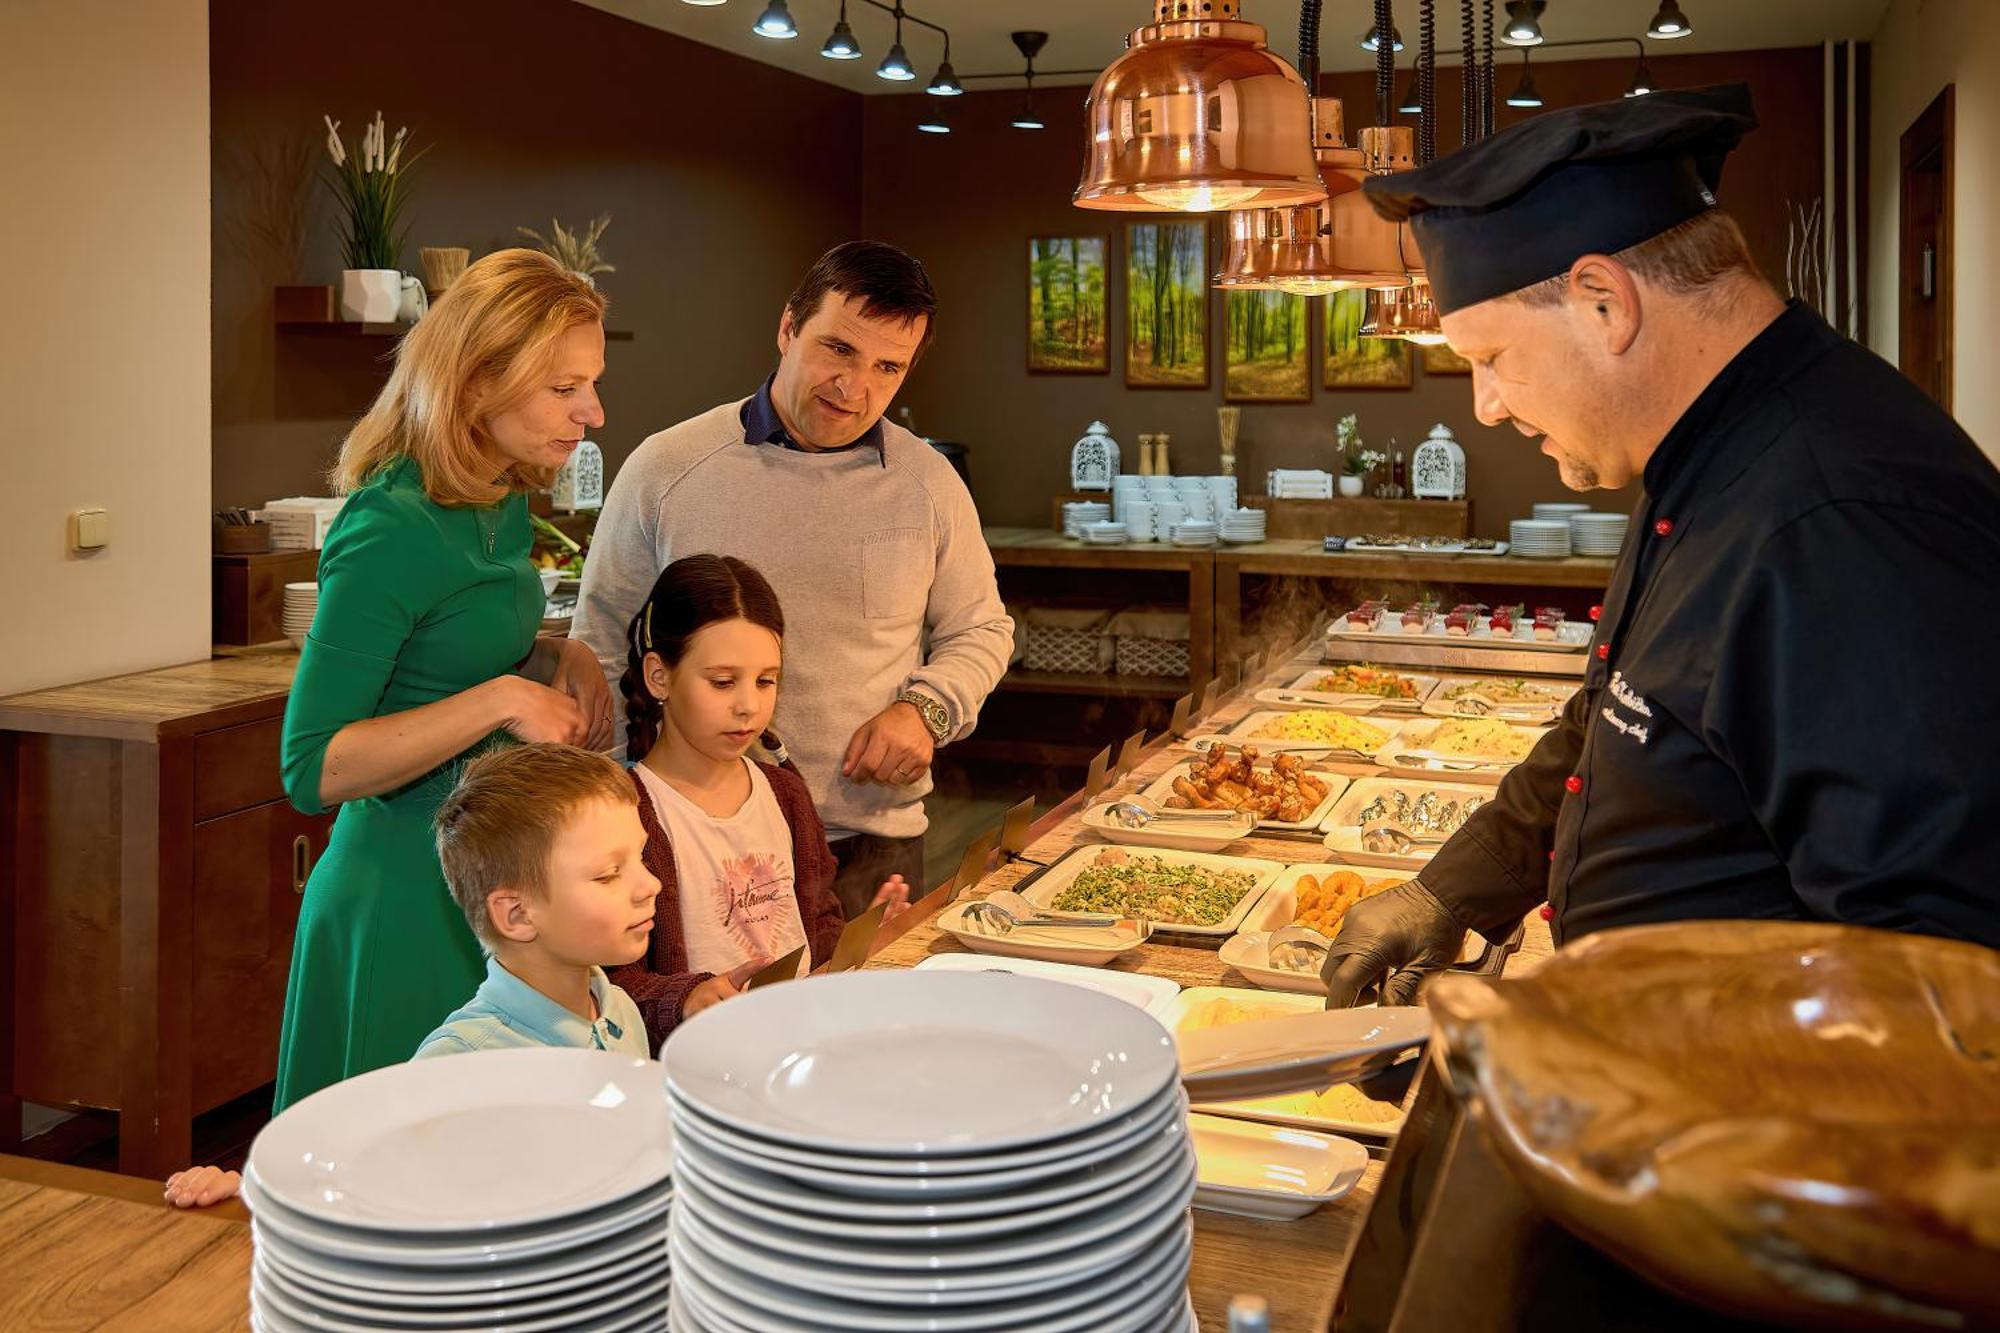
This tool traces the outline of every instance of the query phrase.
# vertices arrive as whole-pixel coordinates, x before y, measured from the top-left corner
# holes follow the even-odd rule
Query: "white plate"
[[[668,1275],[660,1273],[653,1280],[589,1308],[588,1315],[574,1307],[532,1319],[509,1323],[484,1323],[475,1325],[488,1333],[550,1333],[554,1330],[578,1327],[581,1319],[594,1327],[621,1321],[638,1312],[665,1311],[669,1287]],[[332,1333],[368,1333],[384,1327],[398,1327],[397,1323],[385,1323],[380,1315],[368,1320],[347,1319],[311,1307],[275,1287],[265,1275],[253,1273],[250,1288],[258,1299],[292,1321]]]
[[[1125,1153],[1113,1155],[1105,1161],[1037,1183],[1005,1182],[998,1192],[975,1196],[941,1197],[930,1195],[884,1199],[860,1198],[819,1189],[807,1180],[784,1176],[683,1143],[679,1145],[679,1158],[738,1194],[802,1214],[857,1223],[906,1225],[941,1224],[987,1220],[1070,1204],[1121,1185],[1154,1170],[1163,1158],[1178,1149],[1181,1123],[1170,1121],[1165,1129]]]
[[[776,1177],[711,1164],[700,1156],[683,1153],[676,1164],[680,1181],[697,1180],[707,1195],[724,1198],[727,1207],[771,1226],[839,1239],[889,1243],[954,1243],[984,1237],[1008,1236],[1041,1229],[1133,1197],[1152,1186],[1169,1157],[1180,1150],[1175,1138],[1161,1136],[1151,1148],[1118,1165],[1122,1178],[1107,1174],[1101,1187],[1045,1207],[1011,1210],[1016,1200],[1003,1196],[987,1202],[995,1209],[993,1215],[955,1220],[860,1221],[847,1210],[832,1216],[798,1207],[799,1187]],[[772,1181],[781,1189],[759,1185],[759,1181]],[[745,1189],[746,1180],[756,1188]]]
[[[1168,1288],[1178,1298],[1192,1254],[1192,1224],[1184,1219],[1173,1239],[1123,1273],[1112,1272],[1030,1300],[951,1309],[911,1304],[899,1309],[877,1306],[855,1307],[847,1302],[760,1281],[758,1277],[691,1251],[680,1236],[669,1238],[676,1267],[676,1284],[698,1317],[729,1319],[733,1328],[805,1333],[828,1328],[858,1329],[870,1333],[957,1333],[961,1330],[1035,1329],[1037,1333],[1106,1333],[1145,1329],[1148,1324],[1131,1320],[1131,1312],[1153,1310],[1152,1295]]]
[[[462,1060],[394,1064],[332,1085],[287,1108],[256,1136],[248,1163],[264,1196],[297,1213],[362,1235],[374,1231],[466,1237],[579,1214],[638,1194],[668,1179],[672,1145],[655,1062],[593,1050],[535,1048],[477,1053]],[[492,1169],[499,1159],[511,1163],[506,1172]]]
[[[1425,791],[1436,791],[1443,802],[1462,802],[1474,796],[1484,803],[1492,801],[1496,792],[1493,787],[1432,780],[1426,777],[1358,779],[1346,792],[1322,825],[1326,831],[1322,842],[1340,860],[1354,866],[1380,866],[1399,869],[1419,869],[1434,856],[1435,848],[1420,849],[1407,856],[1367,852],[1361,844],[1358,814],[1378,797],[1400,789],[1408,794],[1413,804]]]
[[[407,1267],[455,1268],[474,1264],[509,1263],[530,1257],[575,1248],[664,1218],[673,1200],[670,1187],[655,1190],[562,1227],[516,1231],[476,1241],[439,1242],[430,1237],[374,1235],[344,1231],[295,1213],[260,1196],[256,1176],[247,1169],[243,1175],[242,1194],[253,1213],[253,1225],[306,1253]]]
[[[1112,1122],[1149,1105],[1178,1075],[1173,1049],[1154,1020],[1119,1001],[1062,984],[1019,976],[909,970],[852,972],[752,991],[698,1014],[675,1030],[662,1050],[670,1094],[751,1134],[814,1145],[823,1151],[914,1156],[991,1153],[1055,1140]]]
[[[1184,1151],[1121,1194],[1102,1199],[1098,1208],[1021,1234],[948,1238],[902,1233],[889,1237],[828,1235],[802,1230],[737,1207],[725,1191],[691,1180],[686,1186],[688,1219],[742,1244],[767,1247],[802,1269],[825,1269],[838,1280],[881,1279],[876,1289],[887,1291],[944,1291],[951,1276],[984,1269],[989,1279],[970,1283],[973,1288],[1010,1285],[1015,1274],[1028,1271],[1032,1262],[1067,1252],[1073,1254],[1096,1248],[1131,1226],[1141,1225],[1164,1209],[1185,1207],[1185,1186],[1193,1180],[1194,1162]],[[768,1270],[776,1280],[789,1280],[783,1270]]]
[[[1439,728],[1451,724],[1455,719],[1413,721],[1393,740],[1374,755],[1375,762],[1382,767],[1404,771],[1477,772],[1506,771],[1525,761],[1527,752],[1517,757],[1488,753],[1466,755],[1450,754],[1429,749],[1428,742]],[[1528,742],[1530,750],[1551,732],[1552,728],[1505,723],[1511,735]]]
[[[1289,971],[1270,966],[1268,958],[1271,930],[1242,931],[1225,942],[1218,954],[1219,962],[1234,969],[1261,989],[1319,996],[1326,995],[1326,983],[1318,973]],[[1487,946],[1482,938],[1468,932],[1458,959],[1460,964],[1478,961]]]
[[[1327,793],[1303,819],[1295,821],[1272,819],[1256,821],[1254,828],[1303,831],[1315,829],[1334,805],[1350,783],[1350,779],[1345,776],[1308,767],[1306,771],[1327,786]],[[1163,808],[1173,795],[1173,781],[1191,774],[1195,766],[1193,762],[1185,762],[1174,766],[1144,789],[1143,796]],[[1269,762],[1260,762],[1255,766],[1257,770],[1270,771]]]
[[[1309,1095],[1195,1103],[1195,1112],[1324,1132],[1357,1135],[1375,1140],[1395,1136],[1404,1118],[1400,1111],[1393,1119],[1382,1121],[1352,1119],[1309,1106]],[[1190,988],[1182,993],[1182,1003],[1189,1008],[1211,999],[1222,998],[1254,1004],[1260,1008],[1287,1009],[1302,1014],[1324,1013],[1324,1002],[1320,997],[1236,988]]]
[[[1167,1005],[1178,992],[1179,985],[1170,979],[1133,972],[1113,971],[1049,961],[1021,960],[1002,962],[970,954],[944,953],[931,955],[916,965],[914,970],[978,971],[1017,974],[1064,982],[1119,998],[1147,1012],[1156,1012]]]
[[[1220,738],[1232,745],[1250,744],[1267,753],[1286,751],[1324,755],[1334,759],[1348,759],[1366,762],[1381,745],[1393,743],[1407,719],[1392,717],[1359,718],[1343,712],[1341,716],[1385,734],[1386,740],[1365,750],[1335,749],[1327,741],[1297,740],[1258,736],[1253,734],[1268,724],[1308,710],[1290,709],[1266,709],[1252,712],[1230,727]],[[1213,737],[1196,737],[1187,742],[1190,748],[1202,749]]]
[[[1363,1178],[1369,1158],[1363,1145],[1342,1137],[1197,1113],[1189,1119],[1199,1167],[1195,1208],[1266,1220],[1288,1220],[1302,1217],[1349,1192]]]
[[[1142,924],[1138,931],[1109,927],[1083,930],[1079,929],[1019,927],[1007,934],[987,934],[976,927],[966,914],[971,902],[955,902],[944,910],[937,919],[938,928],[951,935],[968,949],[1017,960],[1041,960],[1092,966],[1106,964],[1146,943],[1150,933]],[[971,970],[998,971],[1005,969],[981,968]]]
[[[1259,1021],[1175,1033],[1183,1065],[1183,1084],[1193,1102],[1262,1098],[1300,1090],[1317,1090],[1375,1075],[1427,1043],[1431,1029],[1427,1010],[1420,1006],[1327,1009],[1322,1005]],[[1305,1000],[1310,1006],[1311,998],[1236,988],[1195,988],[1200,994],[1190,999],[1184,991],[1175,1025],[1205,999],[1221,998],[1246,1003]]]
[[[971,1199],[1017,1190],[1101,1164],[1115,1163],[1132,1154],[1146,1152],[1159,1136],[1171,1137],[1180,1132],[1179,1110],[1186,1104],[1178,1094],[1161,1105],[1158,1115],[1128,1132],[1093,1141],[1093,1146],[1075,1156],[1038,1162],[1016,1168],[945,1176],[898,1176],[864,1173],[772,1157],[718,1143],[701,1145],[696,1151],[702,1158],[717,1157],[806,1185],[827,1194],[843,1194],[869,1200]]]
[[[578,1318],[580,1305],[598,1308],[616,1303],[622,1295],[640,1296],[639,1287],[668,1277],[664,1233],[655,1239],[656,1252],[611,1270],[592,1274],[596,1280],[586,1288],[572,1287],[556,1295],[526,1300],[511,1297],[485,1305],[440,1307],[410,1302],[391,1293],[376,1293],[372,1298],[333,1294],[286,1270],[266,1252],[259,1252],[253,1261],[252,1274],[295,1304],[318,1314],[357,1321],[370,1328],[385,1322],[428,1327],[513,1326],[563,1311]]]
[[[1240,819],[1222,821],[1155,821],[1139,829],[1126,828],[1107,814],[1109,802],[1087,809],[1079,819],[1082,824],[1108,841],[1123,845],[1147,845],[1181,851],[1217,852],[1251,834],[1257,826],[1254,818],[1245,813]]]
[[[1489,684],[1491,679],[1522,680],[1537,694],[1546,694],[1549,702],[1546,710],[1525,712],[1519,716],[1510,716],[1507,709],[1535,710],[1538,706],[1530,704],[1501,705],[1501,711],[1492,714],[1501,720],[1534,723],[1553,721],[1570,699],[1581,687],[1579,682],[1515,677],[1484,678],[1473,676],[1445,677],[1423,703],[1422,712],[1435,717],[1470,717],[1479,715],[1459,711],[1457,702],[1445,697],[1453,691],[1467,686],[1478,687]]]
[[[1391,671],[1413,682],[1416,692],[1414,698],[1407,700],[1391,699],[1359,693],[1326,691],[1313,688],[1316,682],[1338,668],[1331,665],[1319,665],[1301,674],[1287,687],[1260,690],[1256,696],[1258,701],[1289,710],[1311,707],[1331,709],[1359,714],[1382,713],[1407,713],[1417,711],[1439,680],[1437,676],[1386,668],[1373,668]]]
[[[1161,922],[1154,922],[1156,932],[1215,937],[1223,937],[1233,932],[1264,889],[1283,867],[1276,861],[1180,851],[1167,848],[1136,846],[1122,849],[1133,855],[1156,856],[1169,864],[1194,866],[1212,870],[1240,870],[1252,875],[1252,886],[1221,921],[1212,926]],[[1019,891],[1037,907],[1051,907],[1059,894],[1109,848],[1087,844],[1072,849]]]

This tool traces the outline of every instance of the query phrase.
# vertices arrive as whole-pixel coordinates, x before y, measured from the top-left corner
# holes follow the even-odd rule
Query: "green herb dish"
[[[1058,894],[1051,906],[1058,911],[1108,912],[1137,917],[1156,923],[1211,927],[1220,924],[1256,884],[1256,876],[1245,870],[1213,870],[1146,855],[1133,855],[1115,864],[1089,866]]]

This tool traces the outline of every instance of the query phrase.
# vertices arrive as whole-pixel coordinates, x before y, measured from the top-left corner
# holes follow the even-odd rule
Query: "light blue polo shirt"
[[[643,1020],[633,1000],[598,967],[591,968],[590,989],[600,1018],[592,1024],[507,971],[496,958],[488,957],[486,979],[468,1003],[453,1013],[422,1042],[412,1058],[417,1059],[476,1051],[538,1047],[591,1048],[651,1058]]]

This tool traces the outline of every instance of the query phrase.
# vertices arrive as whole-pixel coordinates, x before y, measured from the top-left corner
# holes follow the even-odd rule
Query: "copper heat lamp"
[[[1303,80],[1292,66],[1267,48],[1265,27],[1239,19],[1239,0],[1154,0],[1154,21],[1130,34],[1127,51],[1099,75],[1087,101],[1088,135],[1085,169],[1072,200],[1078,207],[1155,212],[1203,212],[1251,207],[1272,208],[1317,202],[1327,195],[1312,155],[1309,101]]]

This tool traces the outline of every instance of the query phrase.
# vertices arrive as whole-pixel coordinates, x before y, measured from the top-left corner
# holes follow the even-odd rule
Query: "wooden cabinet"
[[[295,656],[287,648],[245,649],[207,662],[0,699],[0,1014],[0,1151],[16,1145],[20,1100],[118,1111],[120,1170],[158,1178],[189,1161],[191,1118],[272,1080],[292,943],[305,876],[325,847],[332,817],[300,815],[282,797],[277,744]]]

